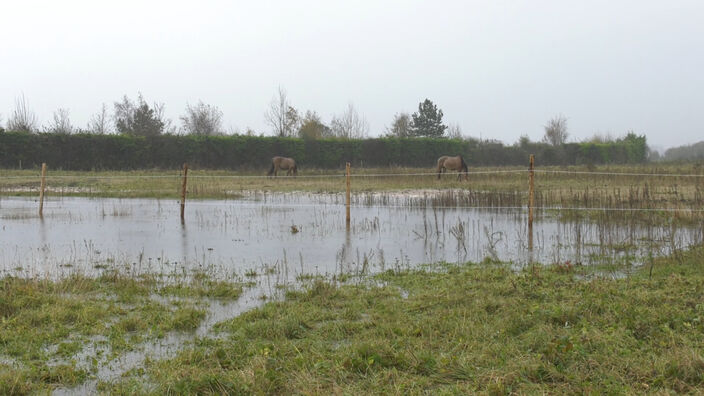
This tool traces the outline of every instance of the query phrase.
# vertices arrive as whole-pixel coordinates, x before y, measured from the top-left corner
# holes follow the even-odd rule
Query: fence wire
[[[206,207],[221,206],[226,207],[232,205],[239,207],[254,208],[317,208],[321,209],[336,208],[345,209],[345,202],[293,203],[273,203],[261,201],[253,202],[234,199],[215,199],[206,201],[200,200],[187,200],[187,206],[194,207]],[[445,205],[435,206],[428,203],[407,205],[389,204],[350,204],[351,209],[382,209],[443,210],[515,210],[528,211],[528,205],[516,206],[493,206],[483,205],[479,206]],[[572,207],[550,206],[536,206],[532,209],[539,211],[589,211],[618,212],[661,212],[704,213],[704,209],[686,208],[620,208],[598,207]],[[53,198],[45,201],[51,207],[60,202],[62,206],[83,205],[83,203],[76,201],[65,201],[61,198]],[[163,198],[160,200],[180,203],[179,199]]]
[[[697,178],[704,177],[704,174],[645,173],[626,172],[580,171],[542,169],[533,169],[536,174],[576,175],[585,176],[617,176],[640,177],[664,177]],[[266,175],[208,174],[189,174],[187,179],[282,179],[288,181],[294,181],[298,179],[333,179],[338,180],[346,177],[345,173],[335,174],[300,175],[293,177],[280,176],[276,178]],[[533,208],[537,210],[570,211],[669,212],[684,212],[697,213],[704,212],[704,209],[694,208],[640,208],[606,207],[577,207],[544,206]],[[175,172],[174,174],[120,175],[101,175],[89,174],[67,175],[47,175],[45,179],[50,180],[92,179],[97,180],[150,179],[181,179],[184,174]],[[390,208],[475,209],[510,210],[527,209],[527,206],[435,206],[431,204],[397,205],[357,205],[350,206],[354,208]],[[349,177],[356,178],[413,177],[436,177],[438,172],[418,172],[414,173],[353,173]],[[470,171],[467,175],[508,174],[522,174],[529,173],[530,169],[501,169],[493,170]],[[41,179],[41,175],[0,175],[0,180],[24,180],[37,181]],[[316,204],[266,204],[267,206],[280,207],[343,205],[345,204],[314,203]],[[148,191],[153,193],[172,192],[172,190],[157,189]],[[190,201],[187,205],[199,205],[198,201]],[[456,172],[447,172],[446,176],[453,176]],[[131,189],[123,191],[127,193],[139,191]],[[554,191],[549,188],[541,191]],[[95,194],[101,194],[98,190]]]
[[[649,177],[668,177],[697,178],[704,177],[704,174],[643,173],[619,172],[554,170],[537,168],[533,170],[537,174],[548,174],[610,176]],[[66,175],[47,175],[45,179],[153,179],[176,178],[182,177],[182,173],[159,175],[92,175],[88,174]],[[351,173],[350,177],[355,178],[378,177],[406,177],[429,176],[437,176],[438,172],[417,172],[415,173]],[[266,175],[247,175],[225,174],[221,175],[189,174],[188,179],[269,179],[274,177]],[[493,170],[471,171],[467,172],[468,175],[501,174],[522,174],[529,173],[530,169],[510,169],[508,170]],[[345,173],[334,174],[302,175],[297,175],[293,179],[345,178]],[[30,180],[41,179],[41,175],[0,175],[0,179],[19,179]],[[443,174],[448,176],[456,174],[453,170]],[[290,178],[290,176],[279,176],[274,179],[283,178]]]
[[[602,172],[580,171],[569,171],[553,170],[535,169],[534,172],[537,173],[569,174],[580,175],[595,175],[618,176],[634,176],[643,177],[647,176],[654,177],[704,177],[704,174],[680,174],[658,173],[639,173],[617,172]]]

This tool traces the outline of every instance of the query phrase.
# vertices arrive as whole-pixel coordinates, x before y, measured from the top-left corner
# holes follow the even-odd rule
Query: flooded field
[[[517,269],[532,263],[593,266],[593,273],[619,279],[652,257],[670,254],[702,241],[701,227],[666,224],[646,226],[637,221],[608,221],[608,215],[593,221],[562,221],[561,211],[538,212],[533,228],[532,249],[528,231],[525,207],[470,207],[471,194],[458,190],[443,191],[417,190],[394,193],[361,193],[353,196],[351,227],[346,227],[344,195],[332,193],[246,193],[232,200],[188,200],[185,221],[181,223],[179,202],[172,199],[142,199],[54,197],[45,202],[43,218],[38,216],[38,204],[35,198],[13,197],[0,199],[0,277],[10,275],[22,278],[85,279],[115,272],[127,283],[156,281],[148,293],[116,297],[110,293],[90,295],[91,302],[101,304],[112,312],[107,327],[59,341],[45,341],[36,353],[44,357],[41,366],[46,370],[66,369],[87,373],[85,378],[52,387],[54,394],[95,394],[102,384],[118,384],[158,360],[170,359],[199,340],[221,338],[216,326],[270,300],[282,300],[286,292],[320,275],[328,279],[366,280],[358,275],[413,268],[427,263],[481,261],[487,258],[510,262]],[[183,286],[206,274],[203,279],[223,280],[228,298],[218,298],[218,291],[190,297],[167,293],[170,281]],[[153,310],[144,312],[144,323],[149,323],[151,311],[154,318],[180,313],[197,312],[193,326],[152,332],[163,320],[139,326],[131,314],[146,306]],[[15,370],[24,370],[29,361],[14,358],[10,348],[0,356],[0,363]],[[82,298],[80,294],[58,294],[68,300]],[[236,285],[242,285],[242,294],[231,294]],[[151,335],[140,335],[140,328],[149,330]],[[408,299],[408,292],[401,289],[401,296]],[[73,344],[76,352],[65,352]]]
[[[373,273],[388,269],[413,267],[422,263],[478,261],[489,258],[512,262],[518,267],[532,262],[549,263],[569,261],[573,263],[639,265],[649,255],[660,255],[701,241],[701,230],[695,227],[645,227],[641,225],[558,221],[554,213],[539,213],[534,225],[533,249],[529,248],[525,208],[496,209],[439,206],[426,192],[391,195],[361,194],[354,196],[350,229],[346,227],[343,194],[287,193],[252,193],[235,200],[196,200],[187,202],[185,223],[180,222],[178,201],[168,199],[105,199],[72,197],[48,199],[45,203],[43,219],[37,215],[36,199],[17,197],[0,199],[0,270],[4,274],[57,277],[77,270],[87,274],[96,273],[107,265],[125,266],[132,273],[165,273],[207,269],[226,275],[250,276],[274,271],[281,272],[290,280],[301,274]]]

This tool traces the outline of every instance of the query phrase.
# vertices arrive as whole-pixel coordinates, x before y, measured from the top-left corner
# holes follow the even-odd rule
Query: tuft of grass
[[[192,297],[199,298],[206,297],[220,299],[226,299],[235,300],[240,297],[243,291],[243,284],[222,281],[218,281],[207,278],[204,279],[194,278],[188,283],[182,283],[167,285],[159,289],[158,293],[161,295],[167,295],[179,297]]]
[[[177,330],[188,331],[195,330],[203,319],[205,318],[206,314],[204,310],[191,307],[181,307],[174,312],[172,322],[172,327]]]

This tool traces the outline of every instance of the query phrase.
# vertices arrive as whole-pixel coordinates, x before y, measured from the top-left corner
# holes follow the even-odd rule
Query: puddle
[[[650,254],[665,254],[674,247],[684,247],[701,241],[701,230],[694,228],[646,228],[632,224],[621,225],[563,222],[543,215],[534,222],[534,248],[529,250],[525,209],[484,209],[413,207],[397,205],[398,198],[390,200],[393,205],[377,205],[368,193],[356,196],[350,229],[346,228],[343,194],[290,193],[286,194],[254,193],[237,200],[207,200],[187,202],[185,223],[181,225],[178,202],[174,200],[139,199],[55,198],[45,202],[43,219],[37,216],[37,204],[34,199],[21,197],[3,198],[0,202],[0,275],[60,277],[77,270],[89,275],[99,273],[106,264],[124,266],[128,273],[173,273],[207,268],[211,271],[241,275],[253,271],[266,272],[272,266],[281,266],[291,281],[301,274],[369,273],[441,261],[453,262],[480,261],[486,257],[508,261],[520,266],[532,261],[546,263],[570,261],[587,265],[604,256],[638,263],[638,258]]]
[[[97,386],[99,381],[112,382],[120,379],[124,374],[133,369],[142,367],[146,359],[158,360],[173,358],[190,342],[197,337],[216,337],[211,331],[215,324],[231,319],[268,301],[283,298],[283,290],[269,288],[266,282],[262,280],[252,287],[245,288],[242,295],[236,300],[199,299],[200,302],[206,302],[208,313],[206,317],[194,331],[173,331],[168,333],[162,338],[147,341],[133,346],[132,350],[122,353],[118,357],[108,360],[103,359],[98,361],[97,370],[91,372],[90,379],[75,387],[55,389],[52,394],[56,396],[61,395],[92,394],[97,393]],[[94,356],[107,356],[111,353],[105,337],[94,337],[87,342],[85,347],[70,359],[77,362],[77,367],[89,370]],[[171,297],[151,296],[163,304],[168,305],[173,301],[184,300],[180,298]],[[266,295],[266,299],[261,298]]]

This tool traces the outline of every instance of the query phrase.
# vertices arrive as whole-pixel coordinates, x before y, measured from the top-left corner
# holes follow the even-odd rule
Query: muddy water
[[[178,202],[174,200],[128,199],[54,198],[45,202],[43,219],[38,217],[36,198],[3,198],[0,202],[0,272],[28,276],[59,276],[71,271],[97,273],[104,264],[123,265],[135,273],[180,271],[205,268],[230,274],[260,273],[281,268],[291,280],[300,273],[317,274],[375,272],[391,268],[405,268],[436,261],[478,261],[490,257],[523,265],[532,261],[547,263],[569,260],[586,264],[597,263],[597,256],[636,261],[650,253],[663,254],[673,247],[683,247],[700,240],[697,230],[661,228],[647,230],[635,225],[618,226],[601,224],[563,223],[544,215],[534,223],[534,248],[529,250],[525,211],[520,209],[415,208],[382,204],[366,197],[363,204],[353,205],[351,226],[347,230],[343,195],[292,193],[286,194],[254,193],[237,200],[187,201],[185,223],[180,222]]]

